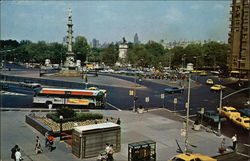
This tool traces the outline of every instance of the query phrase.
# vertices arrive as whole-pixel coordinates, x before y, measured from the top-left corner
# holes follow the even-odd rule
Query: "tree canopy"
[[[208,67],[212,68],[216,66],[226,66],[227,62],[226,58],[228,53],[229,45],[227,44],[223,44],[213,41],[207,42],[203,44],[199,43],[194,44],[190,44],[185,47],[177,46],[171,49],[166,49],[159,43],[152,41],[150,41],[145,44],[134,44],[128,41],[128,47],[127,56],[124,63],[130,64],[135,67],[155,67],[156,69],[160,69],[163,67],[170,66],[176,68],[181,67],[185,64],[189,63],[193,63],[196,67],[200,68],[204,67]],[[1,40],[1,56],[5,55],[6,60],[17,61],[26,63],[27,62],[33,62],[43,64],[46,59],[50,59],[52,63],[56,63],[58,64],[62,61],[64,62],[67,50],[67,46],[57,42],[51,43],[46,43],[45,41],[41,41],[34,43],[28,40],[23,40],[19,42],[15,40]],[[91,48],[84,36],[77,36],[73,45],[73,51],[76,55],[76,59],[78,59],[84,62],[87,60],[90,62],[104,63],[105,65],[112,66],[118,61],[119,49],[119,44],[112,43],[108,47],[104,48]]]

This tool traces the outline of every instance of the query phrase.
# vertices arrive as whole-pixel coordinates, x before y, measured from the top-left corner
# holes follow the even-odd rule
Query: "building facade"
[[[250,67],[249,40],[249,21],[250,1],[248,0],[233,0],[231,5],[231,9],[230,14],[231,12],[230,22],[231,20],[228,42],[230,46],[230,50],[228,58],[228,64],[231,71],[231,73],[238,73],[239,77],[248,78],[249,78],[250,72]]]
[[[139,38],[137,32],[134,37],[134,44],[140,44]]]

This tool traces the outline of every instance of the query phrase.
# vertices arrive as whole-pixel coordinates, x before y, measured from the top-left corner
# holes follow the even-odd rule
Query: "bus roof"
[[[73,95],[78,95],[93,96],[97,96],[103,94],[103,93],[98,90],[92,90],[78,89],[74,89],[58,88],[40,88],[40,90],[36,92],[39,92],[37,93],[47,94],[51,94],[66,95],[64,94]]]

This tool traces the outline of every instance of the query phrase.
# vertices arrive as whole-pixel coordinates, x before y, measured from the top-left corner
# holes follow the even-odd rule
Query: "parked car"
[[[203,72],[200,73],[200,76],[207,76],[208,74],[207,73],[203,71]]]
[[[170,161],[217,161],[217,159],[212,158],[208,156],[201,154],[195,154],[181,153],[183,154],[178,154],[169,160]]]
[[[184,92],[184,88],[174,87],[170,88],[166,88],[164,89],[165,93],[183,93]]]
[[[41,84],[35,82],[29,81],[23,81],[25,82],[21,82],[19,83],[21,87],[26,87],[35,89],[34,88],[42,87],[41,86]]]
[[[201,117],[206,121],[213,123],[218,123],[219,121],[219,113],[217,111],[208,110],[207,112],[206,110],[203,114],[203,117],[201,111],[198,111],[197,113],[197,117],[201,118]],[[225,116],[224,118],[223,116],[220,118],[221,122],[222,122],[227,120]]]
[[[0,87],[1,91],[3,89],[8,89],[9,87],[7,83],[1,82],[0,83]]]
[[[211,85],[215,84],[214,83],[212,79],[207,79],[206,82],[206,84]]]
[[[240,109],[239,112],[244,116],[250,117],[250,109],[248,108],[244,108],[246,109]]]
[[[210,86],[210,90],[215,91],[219,91],[225,89],[226,87],[222,85],[215,84],[215,86],[214,84],[211,88]]]
[[[225,107],[220,108],[222,109],[218,108],[217,109],[219,112],[221,116],[225,116],[229,118],[230,119],[232,119],[234,117],[240,117],[241,116],[240,113],[235,109],[237,108],[231,107],[223,106]]]

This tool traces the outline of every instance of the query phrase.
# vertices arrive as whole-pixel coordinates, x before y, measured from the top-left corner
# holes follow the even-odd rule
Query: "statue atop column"
[[[72,16],[72,10],[70,7],[68,10],[68,25],[67,23],[68,28],[67,33],[68,31],[67,40],[67,48],[68,50],[66,54],[66,60],[64,64],[64,67],[69,69],[70,70],[75,70],[76,66],[75,59],[75,54],[73,53],[72,46],[73,35],[73,31],[72,27],[73,29]]]

